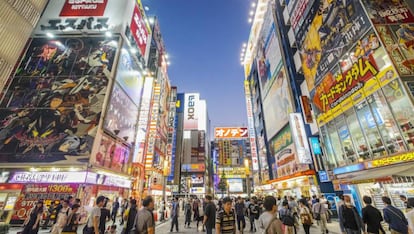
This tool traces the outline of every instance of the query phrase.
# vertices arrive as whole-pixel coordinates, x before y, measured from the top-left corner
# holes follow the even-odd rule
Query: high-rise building
[[[17,61],[40,17],[48,1],[46,0],[9,0],[9,1],[0,1],[0,37],[2,41],[0,45],[0,90],[2,90],[13,70]]]

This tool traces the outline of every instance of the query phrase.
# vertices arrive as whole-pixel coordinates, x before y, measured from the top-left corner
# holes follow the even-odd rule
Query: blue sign
[[[310,137],[309,140],[310,141],[312,150],[315,155],[321,155],[322,153],[320,145],[318,138],[319,137]]]
[[[328,175],[326,171],[318,171],[318,175],[319,175],[320,182],[328,182],[330,181]]]
[[[364,163],[359,163],[357,164],[351,165],[343,167],[338,168],[334,168],[333,171],[333,172],[335,175],[340,174],[352,172],[363,170],[365,169]]]

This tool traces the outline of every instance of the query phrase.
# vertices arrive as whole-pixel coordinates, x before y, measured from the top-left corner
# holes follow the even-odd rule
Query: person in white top
[[[319,226],[320,226],[322,234],[328,233],[327,224],[327,207],[318,200],[320,199],[316,199],[316,203],[312,206],[312,211],[314,215],[315,220],[317,220]]]

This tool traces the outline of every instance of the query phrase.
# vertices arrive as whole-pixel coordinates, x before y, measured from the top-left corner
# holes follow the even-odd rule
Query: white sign
[[[85,183],[87,175],[87,172],[15,172],[10,179],[8,183]]]
[[[184,112],[184,130],[189,130],[198,129],[198,110],[199,94],[197,93],[186,93],[184,103],[185,101]]]
[[[193,194],[204,194],[205,192],[205,188],[203,187],[194,187],[190,188],[190,193]]]
[[[112,186],[120,187],[125,188],[131,188],[131,181],[127,179],[122,178],[118,178],[109,176],[106,176],[103,184],[105,185]]]
[[[300,113],[292,113],[291,112],[289,121],[290,123],[293,138],[296,148],[299,161],[299,163],[304,164],[312,164],[312,158],[310,153],[310,149],[308,144],[307,137],[304,126],[302,116]]]

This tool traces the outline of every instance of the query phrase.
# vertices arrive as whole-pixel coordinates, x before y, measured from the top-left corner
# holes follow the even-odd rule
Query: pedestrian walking
[[[265,210],[266,211],[262,213],[258,219],[257,223],[258,223],[257,227],[261,230],[261,233],[266,234],[283,234],[282,222],[277,218],[277,214],[278,208],[276,200],[273,196],[266,196],[264,200],[263,207],[264,205]]]
[[[237,226],[240,233],[243,233],[243,231],[246,225],[245,216],[245,205],[243,199],[239,196],[236,204],[235,205],[235,209],[237,217]]]
[[[78,204],[73,204],[72,207],[70,214],[68,215],[67,222],[63,228],[61,234],[76,234],[77,232],[79,221],[79,217],[77,213],[80,207],[80,205]]]
[[[113,202],[112,207],[111,220],[112,218],[113,223],[117,222],[116,221],[116,219],[120,205],[119,200],[118,202],[118,197],[116,197]]]
[[[317,198],[316,197],[315,202],[312,207],[312,210],[314,218],[317,222],[320,227],[321,231],[322,234],[328,233],[329,231],[327,228],[327,208],[324,204],[320,202],[319,198]]]
[[[338,212],[340,222],[340,226],[343,233],[350,234],[360,234],[362,230],[364,233],[364,227],[363,222],[356,209],[351,203],[351,199],[350,197],[345,195],[344,198],[344,203],[339,209],[339,214]]]
[[[306,199],[302,199],[300,200],[299,201],[299,215],[303,228],[304,228],[305,234],[310,234],[310,227],[312,226],[313,222],[313,220],[312,215],[308,206],[308,202]]]
[[[282,204],[283,208],[279,211],[279,215],[280,219],[284,226],[284,233],[287,234],[291,234],[296,233],[295,221],[292,210],[290,210],[288,203],[285,199]]]
[[[40,222],[41,221],[44,210],[43,206],[43,202],[44,201],[40,200],[36,203],[35,207],[32,208],[29,214],[23,224],[24,228],[22,232],[22,234],[37,234],[39,230]]]
[[[96,206],[94,207],[93,208],[86,224],[83,230],[83,234],[100,234],[99,231],[99,224],[101,213],[101,209],[103,206],[106,198],[103,196],[98,196],[96,200]]]
[[[407,201],[407,210],[409,210],[406,214],[407,219],[409,228],[409,233],[414,233],[413,230],[414,232],[414,198],[408,198]]]
[[[126,222],[123,228],[122,233],[123,234],[130,234],[130,233],[133,228],[133,227],[137,212],[138,212],[137,203],[135,199],[132,199],[130,202],[130,208],[125,211],[124,213],[124,217],[121,218],[124,220],[126,220]]]
[[[385,207],[383,210],[384,219],[389,225],[389,229],[390,227],[391,234],[407,234],[408,232],[408,222],[402,211],[395,207],[391,205],[391,200],[389,197],[383,196],[382,199],[385,205]]]
[[[99,228],[100,234],[104,234],[106,229],[106,222],[109,221],[110,217],[110,212],[108,208],[107,209],[108,201],[110,199],[106,198],[105,197],[104,204],[101,208],[101,214],[99,220]]]
[[[216,219],[216,234],[235,234],[236,232],[235,214],[232,209],[232,199],[229,197],[225,197],[222,202],[222,207],[223,209],[218,212]]]
[[[367,228],[366,227],[366,232],[372,234],[380,234],[380,230],[382,234],[386,232],[382,229],[381,221],[383,221],[383,218],[380,211],[376,208],[372,206],[372,201],[371,197],[367,196],[363,196],[363,200],[366,206],[362,209],[362,217],[363,221]]]
[[[155,222],[153,213],[154,207],[154,201],[152,197],[151,196],[147,196],[142,202],[143,206],[143,208],[139,209],[135,219],[135,229],[134,233],[137,234],[154,234],[155,232]]]
[[[204,217],[203,221],[203,225],[204,225],[206,230],[206,234],[212,234],[212,230],[214,227],[215,222],[216,218],[216,207],[212,200],[212,196],[208,195],[206,195],[206,203]]]
[[[173,198],[172,204],[171,207],[171,225],[170,232],[172,232],[175,225],[177,233],[179,230],[178,220],[179,212],[179,206],[177,198]]]
[[[257,203],[257,199],[253,198],[250,204],[249,203],[248,211],[250,223],[250,232],[256,232],[257,230],[255,223],[255,220],[258,220],[260,215],[259,212],[259,207]]]
[[[126,210],[128,209],[129,205],[128,199],[126,199],[124,198],[121,204],[121,218],[120,225],[123,225],[124,223],[124,218],[122,218],[126,215],[124,215]]]
[[[60,234],[63,228],[66,224],[67,220],[70,210],[69,204],[69,200],[64,200],[62,203],[62,208],[60,208],[59,213],[57,213],[56,223],[53,226],[51,230],[51,233],[54,234]]]
[[[185,226],[183,227],[190,228],[191,219],[192,211],[191,201],[190,200],[186,202],[184,209],[185,221]]]

